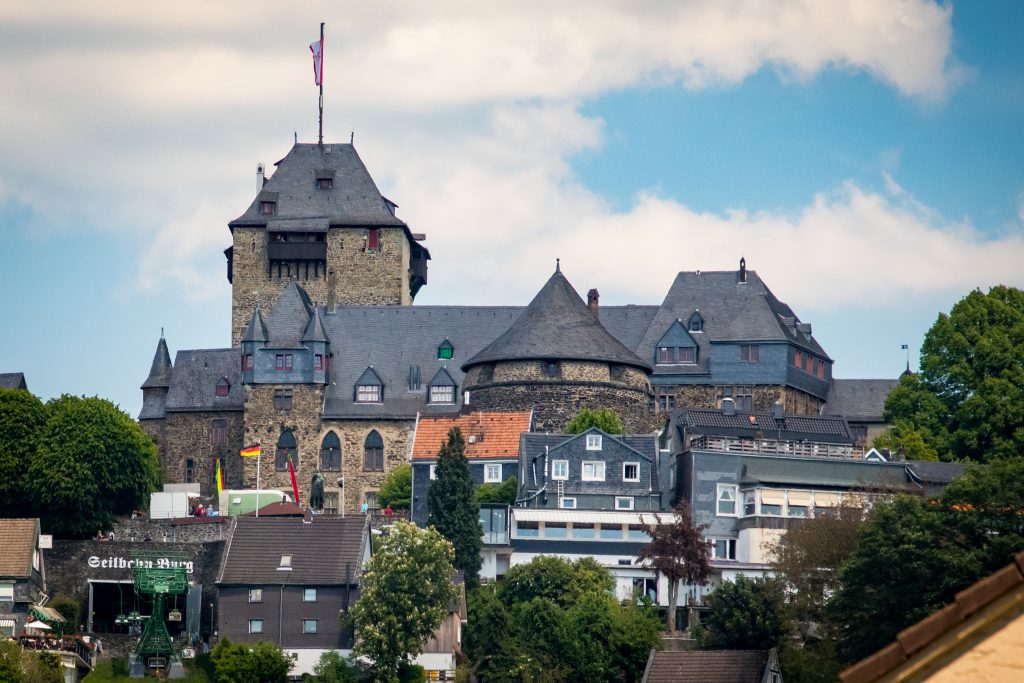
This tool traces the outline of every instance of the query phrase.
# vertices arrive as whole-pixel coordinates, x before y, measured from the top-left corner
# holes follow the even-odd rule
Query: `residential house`
[[[1024,679],[1024,553],[1018,553],[1009,565],[958,593],[953,603],[900,632],[894,642],[841,672],[841,683],[873,683],[877,681],[904,681],[910,683],[927,680],[939,683],[1018,681]]]
[[[363,567],[370,557],[369,529],[366,517],[343,517],[319,515],[301,518],[285,517],[239,517],[225,552],[217,581],[219,634],[238,642],[272,641],[295,657],[296,665],[291,675],[309,673],[323,652],[333,649],[348,654],[353,644],[353,635],[340,618],[359,600],[358,580]]]
[[[652,650],[642,679],[643,683],[782,683],[782,675],[776,651],[772,650],[706,650],[688,651]]]
[[[9,518],[0,520],[0,636],[12,636],[23,632],[25,624],[34,620],[32,607],[39,604],[45,594],[45,568],[41,542],[39,519],[27,519]]]
[[[458,598],[451,604],[442,622],[426,641],[420,654],[413,659],[413,663],[423,667],[428,681],[456,681],[457,653],[461,653],[463,633],[468,622],[468,611],[466,599],[464,576],[461,571],[455,571],[452,582],[458,587]]]

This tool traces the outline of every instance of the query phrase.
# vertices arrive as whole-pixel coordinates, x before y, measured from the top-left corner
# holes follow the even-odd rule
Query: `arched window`
[[[341,471],[341,447],[340,440],[337,434],[333,432],[330,432],[324,437],[321,448],[321,459],[320,468],[324,471]]]
[[[289,468],[287,464],[290,459],[296,471],[298,470],[297,445],[293,430],[287,429],[282,432],[277,444],[275,463],[277,471],[285,471]]]
[[[370,432],[365,441],[364,452],[364,470],[371,471],[383,471],[383,440],[378,432],[375,430]]]

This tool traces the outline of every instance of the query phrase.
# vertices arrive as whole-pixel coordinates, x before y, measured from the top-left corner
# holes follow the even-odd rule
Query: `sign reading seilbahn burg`
[[[154,560],[141,560],[129,559],[122,556],[112,556],[104,558],[93,555],[88,558],[88,564],[90,568],[113,569],[133,569],[138,561],[140,567],[151,569],[168,569],[176,567],[184,567],[190,575],[194,570],[194,563],[190,560],[184,561],[172,560],[168,558],[158,558]]]

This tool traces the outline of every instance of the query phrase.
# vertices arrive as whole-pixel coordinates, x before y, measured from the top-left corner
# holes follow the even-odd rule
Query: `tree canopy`
[[[134,509],[148,505],[148,495],[159,484],[159,470],[155,444],[128,415],[107,400],[64,395],[43,405],[27,391],[0,390],[0,486],[5,491],[0,500],[4,515],[40,516],[44,532],[67,538],[86,538],[111,525],[114,516],[129,513]]]
[[[593,427],[597,428],[608,434],[624,434],[624,429],[621,420],[615,412],[607,408],[592,409],[588,408],[582,408],[573,419],[565,426],[565,432],[573,434],[581,433]]]
[[[478,586],[481,565],[482,531],[479,519],[479,505],[475,497],[475,486],[469,470],[469,464],[464,452],[465,444],[461,430],[456,427],[450,430],[448,438],[440,450],[435,469],[435,479],[431,484],[428,494],[428,525],[433,526],[454,546],[454,566],[464,572],[467,590]]]
[[[217,682],[222,683],[235,683],[242,681],[257,683],[282,683],[287,680],[289,672],[293,666],[292,659],[273,643],[262,641],[252,645],[232,642],[224,636],[217,644],[211,654],[215,667]]]
[[[651,648],[657,645],[659,637],[659,619],[655,609],[646,604],[621,604],[610,593],[614,584],[611,574],[590,557],[571,562],[554,556],[538,556],[528,563],[512,567],[498,586],[483,586],[471,595],[469,625],[465,641],[465,653],[472,663],[470,681],[475,680],[477,670],[484,668],[487,682],[510,683],[524,680],[547,681],[603,681],[640,680]]]
[[[885,418],[901,430],[904,439],[909,439],[911,431],[942,460],[970,459],[982,462],[1024,455],[1024,290],[998,285],[987,292],[973,291],[956,304],[948,314],[941,314],[926,334],[921,350],[920,373],[905,375],[886,401]]]
[[[763,650],[779,647],[789,630],[789,618],[783,584],[775,579],[755,579],[739,576],[733,581],[725,581],[712,592],[706,603],[710,610],[704,620],[708,632],[703,645],[713,649]]]
[[[515,476],[511,476],[500,484],[484,483],[477,487],[475,495],[478,504],[499,504],[512,505],[516,502],[518,487],[518,481]]]
[[[638,561],[653,568],[667,578],[669,587],[669,606],[667,616],[667,631],[674,631],[676,626],[676,612],[680,582],[692,586],[705,584],[710,571],[709,557],[710,549],[703,537],[703,532],[707,525],[694,525],[688,504],[681,498],[675,507],[672,519],[655,514],[656,524],[651,525],[648,530],[652,540],[638,551]]]
[[[412,486],[412,463],[404,463],[390,473],[381,486],[378,493],[378,501],[380,506],[396,509],[409,509],[411,504]]]
[[[360,580],[361,596],[351,612],[356,628],[356,654],[368,657],[374,664],[379,681],[388,682],[397,681],[400,667],[421,651],[425,641],[442,622],[450,607],[460,596],[459,589],[452,583],[454,551],[451,544],[432,528],[420,529],[411,523],[400,521],[391,526],[380,542]]]

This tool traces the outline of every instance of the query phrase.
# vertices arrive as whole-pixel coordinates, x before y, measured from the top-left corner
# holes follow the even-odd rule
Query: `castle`
[[[291,491],[287,462],[292,461],[305,498],[311,474],[318,468],[326,475],[325,510],[355,512],[364,502],[373,507],[386,474],[409,459],[418,416],[453,414],[470,410],[532,410],[537,431],[559,431],[580,407],[612,407],[632,432],[653,432],[676,407],[717,407],[729,399],[740,410],[766,411],[779,404],[791,414],[819,414],[833,390],[832,361],[805,324],[740,260],[737,271],[679,273],[660,305],[600,306],[596,288],[582,299],[558,266],[528,306],[415,306],[412,299],[427,282],[425,235],[414,233],[396,214],[397,204],[382,196],[352,144],[296,144],[268,178],[259,166],[257,194],[243,214],[229,223],[232,241],[225,252],[232,295],[231,348],[178,350],[173,364],[166,341],[161,337],[143,391],[140,423],[157,443],[166,482],[199,482],[206,494],[212,490],[216,459],[222,461],[226,488],[256,488],[256,462],[238,456],[241,447],[259,442],[263,449],[260,487]]]

